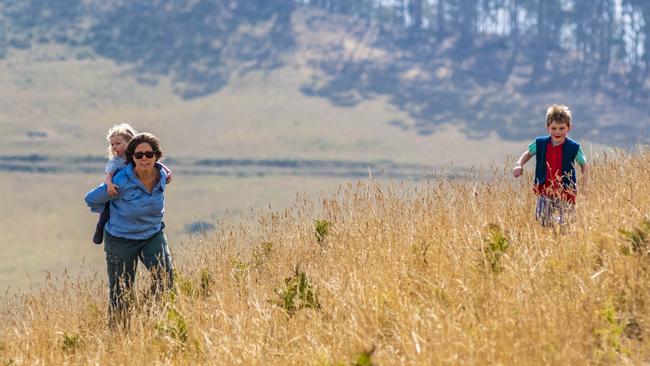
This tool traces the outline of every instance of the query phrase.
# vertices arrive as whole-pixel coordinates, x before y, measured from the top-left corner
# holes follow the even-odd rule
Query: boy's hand
[[[109,196],[117,196],[119,187],[118,186],[111,183],[107,184],[107,189]]]
[[[513,173],[514,177],[519,177],[522,173],[523,169],[521,165],[515,165],[515,167],[513,169]]]

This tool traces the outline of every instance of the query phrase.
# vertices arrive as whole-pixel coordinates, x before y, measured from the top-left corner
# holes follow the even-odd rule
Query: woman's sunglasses
[[[147,152],[138,151],[133,154],[133,157],[136,159],[141,159],[145,156],[150,159],[157,155],[158,153],[159,152],[151,151],[145,151]]]

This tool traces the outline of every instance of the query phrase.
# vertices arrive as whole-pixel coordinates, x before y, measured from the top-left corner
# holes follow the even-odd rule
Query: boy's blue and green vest
[[[575,201],[576,181],[576,172],[574,164],[577,155],[580,149],[580,144],[570,138],[566,138],[565,142],[559,146],[562,155],[561,166],[548,157],[547,150],[551,141],[551,136],[545,136],[536,138],[536,157],[535,184],[538,189],[538,193],[544,194],[542,188],[550,187],[547,175],[549,171],[554,175],[559,174],[562,178],[563,193],[564,198],[570,201]]]

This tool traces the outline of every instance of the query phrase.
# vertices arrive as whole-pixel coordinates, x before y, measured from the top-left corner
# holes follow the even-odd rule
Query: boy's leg
[[[107,232],[105,232],[105,247],[109,285],[109,327],[114,328],[121,326],[126,328],[128,325],[128,312],[132,294],[132,289],[136,271],[139,246],[137,241],[130,240],[112,236]]]
[[[152,281],[151,291],[155,299],[159,299],[165,289],[173,289],[173,271],[172,258],[169,249],[166,237],[163,230],[161,230],[151,238],[147,239],[140,253],[140,258],[152,275]]]
[[[100,215],[93,238],[93,242],[96,244],[101,244],[103,240],[104,232],[104,226],[108,221],[110,217],[110,202],[106,202],[104,210]]]
[[[552,225],[553,204],[549,198],[544,196],[539,196],[537,200],[536,211],[536,219],[540,222],[542,226],[547,227]]]
[[[561,200],[558,204],[558,209],[560,213],[560,224],[563,225],[575,222],[575,204],[567,201]]]

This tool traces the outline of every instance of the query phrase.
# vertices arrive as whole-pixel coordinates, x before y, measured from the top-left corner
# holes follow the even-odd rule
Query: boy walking
[[[579,144],[567,136],[571,128],[571,111],[566,105],[552,105],[547,109],[546,118],[546,124],[549,135],[537,138],[528,146],[528,150],[523,153],[517,161],[513,171],[514,177],[519,177],[522,173],[523,167],[532,157],[536,155],[535,182],[534,192],[538,195],[536,210],[536,218],[544,226],[550,226],[554,223],[564,224],[573,216],[577,189],[575,164],[579,165],[582,174],[581,189],[586,190],[588,179],[588,167],[586,158]]]

